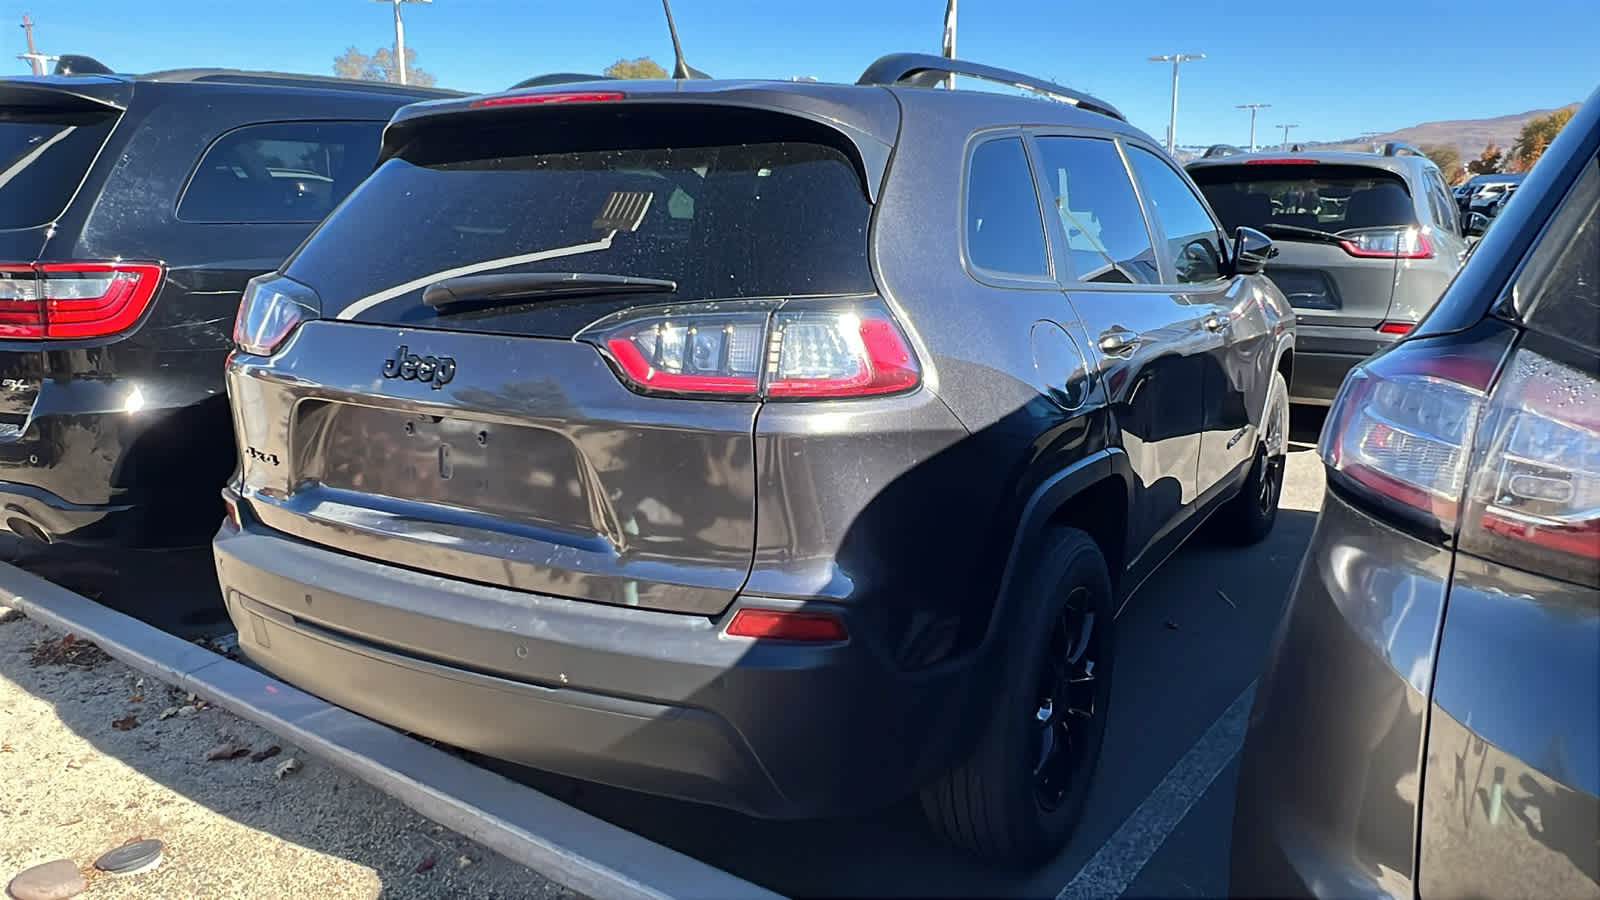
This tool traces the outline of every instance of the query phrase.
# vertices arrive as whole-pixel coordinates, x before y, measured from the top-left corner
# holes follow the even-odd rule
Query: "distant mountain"
[[[1508,150],[1528,121],[1555,112],[1553,108],[1483,119],[1428,122],[1376,136],[1370,139],[1354,139],[1315,145],[1332,147],[1336,146],[1367,147],[1371,142],[1400,141],[1418,146],[1429,145],[1455,146],[1464,161],[1477,158],[1489,143],[1493,142],[1503,151]]]

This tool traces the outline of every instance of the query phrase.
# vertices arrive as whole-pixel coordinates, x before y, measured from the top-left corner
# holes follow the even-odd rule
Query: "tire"
[[[1284,482],[1289,424],[1289,406],[1287,386],[1282,373],[1274,373],[1270,386],[1255,461],[1239,493],[1219,510],[1213,521],[1212,531],[1219,539],[1238,545],[1257,544],[1270,533],[1275,522]]]
[[[1081,815],[1099,758],[1109,706],[1115,604],[1106,564],[1097,544],[1083,531],[1062,528],[1046,534],[1028,569],[1032,574],[1023,583],[1025,609],[1014,632],[1018,652],[1008,655],[996,685],[992,715],[972,755],[922,791],[923,809],[934,829],[951,843],[994,864],[1028,868],[1052,857],[1065,845]]]

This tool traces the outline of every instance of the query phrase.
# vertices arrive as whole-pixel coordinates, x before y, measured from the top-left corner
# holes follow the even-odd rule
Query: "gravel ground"
[[[65,856],[86,869],[90,898],[452,898],[572,898],[578,896],[420,816],[366,784],[287,745],[273,758],[208,761],[206,755],[226,741],[259,752],[278,743],[272,734],[212,706],[161,719],[164,709],[196,705],[169,687],[104,656],[93,645],[72,642],[0,605],[0,885],[29,866]],[[152,872],[118,879],[94,871],[91,864],[99,854],[141,836],[166,843],[165,861]],[[304,763],[299,771],[280,779],[274,772],[289,757]]]

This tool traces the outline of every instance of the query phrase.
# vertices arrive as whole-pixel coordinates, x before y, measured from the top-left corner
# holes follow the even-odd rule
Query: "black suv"
[[[568,775],[775,817],[822,816],[878,806],[922,790],[930,817],[957,842],[997,859],[1037,860],[1060,846],[1083,805],[1104,729],[1118,605],[1177,544],[1214,513],[1237,540],[1259,540],[1273,524],[1283,469],[1293,311],[1261,272],[1270,241],[1247,229],[1230,241],[1177,164],[1104,102],[1023,75],[929,56],[896,54],[871,65],[857,85],[732,81],[592,82],[409,106],[387,128],[380,167],[279,271],[254,281],[241,308],[227,378],[244,453],[215,549],[219,577],[245,653],[285,679],[364,714],[439,740]],[[952,71],[1030,88],[1066,102],[931,88]]]
[[[138,76],[95,74],[0,78],[0,529],[32,540],[141,545],[204,544],[222,513],[217,495],[237,460],[221,376],[231,323],[247,279],[277,266],[339,201],[373,169],[384,123],[401,104],[453,94],[328,78],[192,69]]]

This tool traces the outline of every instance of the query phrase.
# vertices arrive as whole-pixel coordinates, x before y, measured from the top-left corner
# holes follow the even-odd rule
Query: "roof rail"
[[[933,87],[947,76],[958,75],[1015,87],[1068,103],[1077,107],[1126,122],[1126,118],[1115,107],[1095,97],[1040,79],[1014,71],[929,54],[896,53],[883,56],[868,67],[857,81],[857,85]]]
[[[135,76],[142,81],[189,83],[208,83],[212,82],[285,87],[321,87],[380,93],[417,94],[431,94],[440,97],[467,96],[464,92],[446,89],[405,85],[390,82],[340,78],[334,76],[213,68],[195,68],[159,71]]]
[[[560,84],[575,83],[594,81],[617,80],[614,76],[575,73],[551,73],[528,78],[511,86],[510,90],[548,86]]]
[[[1211,158],[1229,155],[1243,154],[1245,151],[1235,145],[1223,144],[1214,144],[1207,148],[1202,155],[1202,158]]]
[[[1396,141],[1385,142],[1382,151],[1382,155],[1387,156],[1410,155],[1421,156],[1426,157],[1425,153],[1416,147],[1407,143]]]

